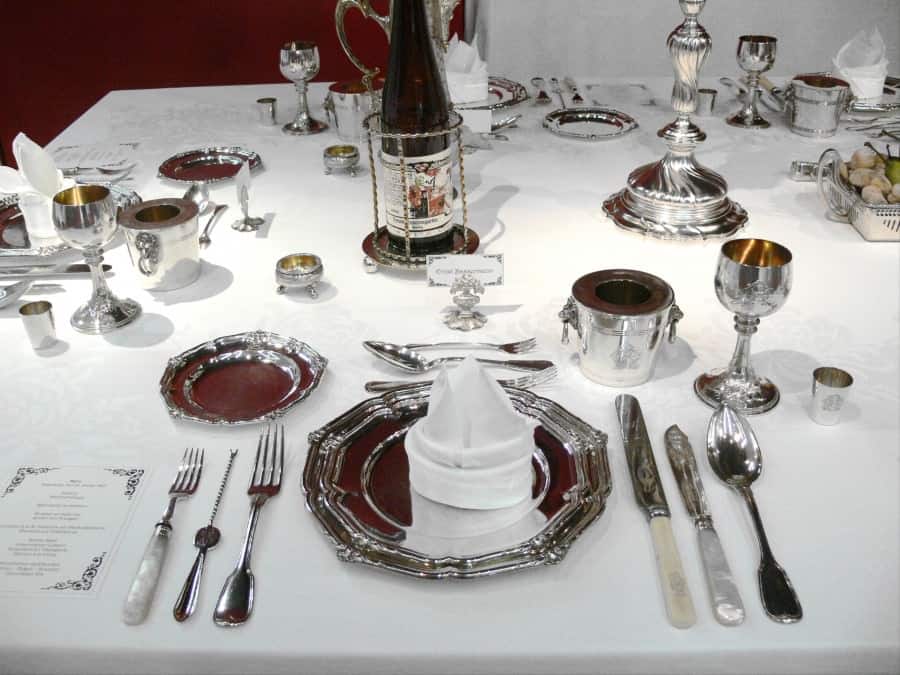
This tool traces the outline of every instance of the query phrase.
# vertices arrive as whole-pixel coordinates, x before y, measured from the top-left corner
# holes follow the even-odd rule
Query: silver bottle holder
[[[664,280],[645,272],[623,269],[596,271],[581,277],[573,284],[572,294],[558,316],[563,321],[562,343],[567,344],[569,325],[574,329],[579,339],[579,365],[582,372],[588,379],[607,386],[624,387],[642,384],[651,378],[665,333],[668,329],[668,342],[674,342],[676,338],[675,324],[684,316],[676,304],[673,290]]]

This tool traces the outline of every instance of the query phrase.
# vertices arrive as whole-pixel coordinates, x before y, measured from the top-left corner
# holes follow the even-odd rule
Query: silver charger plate
[[[488,76],[488,98],[482,101],[458,104],[454,104],[454,108],[462,110],[494,110],[514,106],[530,98],[527,90],[522,84],[500,76]]]
[[[48,246],[36,247],[32,246],[29,240],[23,216],[18,207],[18,195],[0,195],[0,258],[30,257],[49,258],[71,250],[69,246],[62,242]],[[108,188],[114,197],[119,208],[126,208],[139,203],[143,200],[138,193],[132,190],[121,187],[115,184],[102,181],[94,184],[99,184]]]
[[[233,179],[244,163],[248,161],[251,172],[262,167],[262,161],[258,153],[238,146],[209,146],[186,151],[172,156],[160,163],[157,176],[182,183],[204,182],[215,183]]]
[[[853,98],[848,107],[848,111],[852,114],[872,114],[893,113],[900,112],[900,78],[887,76],[885,82],[885,91],[880,102],[875,103]],[[888,89],[893,92],[889,93]]]
[[[342,561],[359,563],[420,578],[436,579],[481,577],[561,562],[573,542],[602,514],[612,485],[606,450],[607,436],[553,402],[522,389],[506,388],[515,410],[538,421],[532,465],[535,478],[531,495],[514,507],[489,511],[459,509],[429,501],[410,488],[404,442],[407,430],[427,412],[430,387],[426,385],[367,399],[309,436],[309,449],[302,479],[307,507],[317,519]]]
[[[553,133],[563,137],[594,141],[608,140],[620,137],[636,129],[639,125],[635,119],[623,112],[611,108],[601,107],[579,107],[573,108],[558,109],[546,115],[543,121],[543,127]]]

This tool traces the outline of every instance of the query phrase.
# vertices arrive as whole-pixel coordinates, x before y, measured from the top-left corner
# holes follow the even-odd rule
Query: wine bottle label
[[[405,157],[406,197],[404,201],[403,175],[399,157],[382,152],[386,222],[389,234],[403,238],[405,234],[404,205],[408,206],[409,235],[412,240],[438,236],[447,232],[452,226],[451,150],[447,149],[439,153],[425,156]]]

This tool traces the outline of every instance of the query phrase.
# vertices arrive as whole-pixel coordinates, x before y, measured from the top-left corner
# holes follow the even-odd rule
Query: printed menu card
[[[128,522],[145,478],[145,469],[131,467],[41,466],[22,466],[5,475],[0,472],[0,593],[65,595],[83,597],[97,593],[124,526]]]

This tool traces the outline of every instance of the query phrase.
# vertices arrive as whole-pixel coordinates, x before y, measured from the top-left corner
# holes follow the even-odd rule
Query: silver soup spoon
[[[799,600],[787,574],[775,559],[768,542],[760,515],[750,485],[760,476],[762,465],[761,453],[756,437],[746,418],[723,402],[715,412],[709,422],[707,440],[708,459],[712,469],[720,479],[743,496],[750,511],[756,531],[761,553],[761,558],[758,570],[758,582],[763,606],[768,616],[776,622],[791,623],[799,621],[802,617],[802,610]]]

